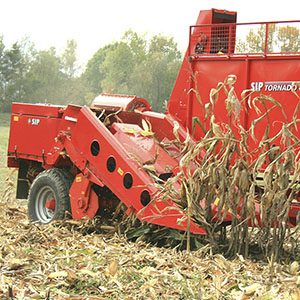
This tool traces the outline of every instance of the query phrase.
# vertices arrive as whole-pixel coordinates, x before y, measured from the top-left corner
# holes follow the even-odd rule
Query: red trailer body
[[[72,217],[76,219],[86,216],[94,217],[97,211],[107,208],[115,208],[119,200],[142,221],[183,230],[187,230],[188,222],[186,215],[172,200],[160,201],[159,192],[153,176],[149,176],[150,164],[155,167],[155,176],[163,181],[176,176],[179,169],[180,150],[176,145],[161,147],[174,139],[174,126],[182,142],[187,138],[188,133],[193,131],[192,119],[196,117],[204,121],[205,111],[198,101],[200,96],[203,105],[210,102],[210,91],[229,75],[234,74],[238,79],[235,85],[237,95],[248,89],[262,91],[280,102],[290,120],[299,100],[291,91],[292,83],[300,80],[300,52],[279,53],[271,44],[271,32],[275,22],[259,23],[236,24],[237,13],[214,9],[200,12],[196,25],[190,27],[190,42],[186,53],[165,114],[153,113],[146,100],[134,96],[102,95],[96,98],[91,108],[71,105],[63,106],[12,103],[11,127],[8,151],[8,166],[19,168],[17,195],[20,199],[29,196],[29,215],[31,219],[46,223],[62,216],[61,210],[71,210]],[[255,27],[265,32],[260,52],[240,53],[236,43],[246,27]],[[220,99],[215,109],[216,122],[229,123],[224,101]],[[247,103],[241,114],[241,122],[244,128],[248,129],[251,123],[257,116],[253,110],[247,109]],[[276,133],[285,117],[278,108],[269,113],[274,122],[270,134]],[[190,231],[197,234],[205,234],[205,230],[191,221]],[[264,134],[265,120],[255,133],[258,139]],[[299,209],[298,203],[291,207],[290,217],[295,218]],[[196,127],[194,141],[202,138],[204,133],[200,128]],[[174,188],[180,189],[180,182],[174,182]],[[230,213],[224,220],[230,222]],[[254,141],[250,147],[257,147]],[[276,22],[280,26],[284,22]],[[104,109],[108,115],[103,115]]]
[[[252,23],[235,24],[236,12],[226,12],[212,9],[208,11],[200,12],[196,26],[190,26],[190,42],[181,67],[179,74],[170,98],[167,111],[174,116],[187,128],[192,132],[192,117],[198,117],[203,121],[206,113],[197,100],[197,95],[193,90],[197,89],[204,105],[210,102],[210,90],[214,88],[229,75],[234,74],[238,79],[235,85],[235,92],[239,96],[246,90],[252,89],[269,96],[280,102],[288,120],[291,120],[299,99],[291,92],[292,82],[300,82],[300,51],[284,53],[274,50],[274,43],[268,29],[274,26],[300,26],[300,21]],[[236,35],[249,28],[263,29],[264,33],[261,52],[247,53],[239,53],[236,47]],[[270,136],[274,135],[281,129],[281,121],[286,122],[285,117],[278,108],[270,112],[270,119],[275,121],[270,131]],[[258,117],[255,111],[247,106],[245,110],[242,106],[241,123],[246,130],[250,128],[252,121]],[[225,94],[224,99],[219,101],[215,108],[216,122],[229,124],[225,106]],[[263,135],[267,120],[264,119],[255,134],[259,141]],[[196,46],[199,40],[199,36],[206,36],[202,53],[197,53]],[[196,139],[200,139],[203,135],[203,131],[197,127],[195,135]],[[253,147],[257,146],[253,141]]]

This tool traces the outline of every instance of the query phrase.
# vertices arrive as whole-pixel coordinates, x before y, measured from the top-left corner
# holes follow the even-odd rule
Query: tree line
[[[76,56],[77,44],[75,40],[68,40],[63,53],[59,55],[55,47],[51,47],[47,50],[37,50],[33,42],[28,38],[15,42],[10,48],[6,47],[3,41],[3,36],[0,36],[0,112],[10,112],[12,102],[66,104],[89,105],[96,96],[103,92],[117,94],[137,95],[146,99],[151,105],[154,111],[163,111],[165,103],[169,98],[182,61],[182,54],[178,49],[177,45],[173,38],[158,34],[149,39],[144,35],[140,35],[131,30],[125,32],[120,41],[108,44],[98,49],[87,63],[83,71]],[[268,33],[269,43],[268,51],[273,52],[272,45],[277,45],[282,52],[295,51],[300,51],[300,30],[292,26],[280,27],[270,24]],[[251,29],[244,40],[237,39],[235,52],[264,52],[265,26],[261,25],[256,31]]]
[[[47,50],[37,50],[33,42],[26,38],[13,44],[10,48],[6,47],[3,41],[3,36],[0,36],[0,112],[10,112],[12,102],[64,104],[70,104],[89,105],[96,96],[103,92],[118,94],[124,94],[137,95],[149,101],[155,111],[163,111],[164,101],[169,99],[181,63],[182,55],[172,37],[168,37],[158,34],[147,40],[145,35],[140,35],[130,30],[124,34],[120,41],[112,43],[100,48],[87,63],[85,69],[81,70],[77,57],[77,44],[75,40],[68,40],[62,54],[58,54],[56,48],[52,47]]]
[[[284,26],[279,24],[274,24],[270,23],[272,24],[268,24],[268,30],[265,24],[260,25],[257,29],[250,29],[244,40],[238,39],[236,47],[236,52],[243,53],[263,53],[265,50],[266,32],[267,34],[268,43],[267,47],[267,51],[271,53],[278,52],[286,53],[293,52],[300,52],[300,29],[297,23],[298,27],[289,25]]]

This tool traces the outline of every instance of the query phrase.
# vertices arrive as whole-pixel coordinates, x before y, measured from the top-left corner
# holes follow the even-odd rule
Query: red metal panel
[[[73,183],[70,189],[70,200],[72,215],[73,219],[79,219],[85,216],[92,218],[96,215],[99,207],[99,201],[98,197],[91,187],[91,181],[82,174],[78,174],[75,178]]]
[[[58,118],[61,117],[62,111],[64,110],[65,106],[58,105],[44,104],[29,104],[17,103],[13,103],[12,106],[12,113],[22,115],[41,116]]]
[[[11,120],[10,133],[8,151],[9,153],[13,153],[17,156],[22,155],[32,160],[35,157],[43,158],[47,155],[47,151],[52,147],[55,138],[58,132],[59,125],[60,119],[52,117],[31,115],[27,112],[29,114],[16,114],[13,110]]]
[[[286,115],[288,122],[292,121],[294,112],[299,101],[299,100],[291,91],[291,86],[292,82],[300,82],[300,58],[289,59],[285,59],[285,57],[280,57],[280,59],[273,57],[275,58],[270,58],[263,61],[255,60],[251,61],[250,66],[250,70],[249,87],[252,88],[257,89],[257,95],[260,93],[267,95],[278,101],[282,106],[283,110]],[[287,122],[280,108],[278,107],[269,112],[270,126],[270,137],[274,136],[282,129],[282,124]],[[264,134],[267,123],[268,123],[267,118],[264,118],[259,125],[255,129],[254,133],[258,141],[260,141]],[[247,127],[250,127],[252,119],[253,120],[259,117],[258,116],[253,108],[249,110]],[[267,109],[274,105],[267,101],[266,101]],[[258,104],[258,106],[263,113],[265,110],[263,106]],[[299,131],[294,130],[294,134],[299,137]],[[274,144],[280,145],[280,141],[278,139]],[[297,92],[299,95],[299,90],[297,87]],[[253,143],[253,147],[255,147],[254,140]]]
[[[223,57],[216,60],[210,59],[200,59],[193,63],[193,68],[194,74],[193,80],[196,80],[199,91],[203,104],[209,103],[209,95],[212,88],[216,88],[218,83],[223,81],[228,75],[233,74],[237,76],[237,83],[234,85],[237,96],[241,101],[241,93],[247,89],[257,89],[257,93],[252,98],[262,93],[275,99],[281,104],[289,121],[291,121],[297,104],[299,100],[291,91],[291,84],[296,81],[300,83],[300,58],[282,57],[275,56],[266,58],[252,57],[233,57],[229,59]],[[179,104],[174,101],[170,101],[171,111],[177,111],[177,118],[191,130],[191,117],[198,117],[202,123],[206,114],[203,106],[202,108],[197,100],[195,92],[189,92],[187,88]],[[282,122],[286,122],[285,118],[278,106],[270,112],[269,117],[271,121],[270,136],[274,136],[282,128]],[[221,89],[219,99],[214,111],[217,122],[228,124],[228,114],[225,105],[226,94]],[[251,126],[251,122],[259,116],[253,107],[246,110],[244,104],[241,105],[240,121],[246,130]],[[265,117],[255,129],[255,135],[259,141],[264,133],[268,121]],[[205,135],[198,125],[195,136],[198,139]],[[257,146],[254,141],[248,140],[253,149]],[[193,81],[189,88],[195,89],[197,84]],[[266,101],[268,108],[272,106],[271,102]],[[263,112],[264,110],[263,105],[258,105]],[[210,124],[206,123],[207,129]]]
[[[141,219],[150,218],[153,223],[183,230],[186,230],[186,219],[181,223],[177,221],[186,217],[173,202],[169,201],[168,208],[164,202],[157,203],[156,206],[150,203],[145,211],[145,202],[144,205],[142,196],[145,191],[150,196],[149,201],[157,191],[149,176],[143,171],[138,163],[131,159],[130,155],[122,145],[104,125],[100,122],[89,108],[83,107],[80,111],[76,125],[72,132],[72,143],[77,150],[86,158],[87,165],[100,171],[100,179],[125,205]],[[206,234],[203,229],[193,224],[190,229],[196,233]],[[113,170],[109,170],[108,161],[112,156],[117,164]],[[161,208],[158,211],[157,206]],[[98,144],[95,148],[92,147]]]
[[[136,96],[118,95],[108,94],[102,93],[102,94],[96,97],[93,101],[91,105],[92,108],[103,109],[110,111],[116,111],[120,110],[129,111],[139,110],[140,111],[151,110],[150,104],[144,99]]]
[[[190,42],[182,63],[179,73],[172,92],[169,100],[166,112],[171,114],[181,122],[183,126],[190,127],[191,119],[187,118],[191,115],[186,113],[191,102],[186,101],[188,97],[195,100],[195,95],[193,95],[194,83],[193,77],[195,74],[194,70],[195,62],[192,60],[190,60],[190,54],[195,47],[195,43],[198,41],[201,31],[200,29],[194,28],[190,28]],[[236,20],[236,12],[231,12],[223,10],[212,9],[210,10],[200,11],[199,15],[196,22],[196,26],[202,24],[211,31],[211,26],[209,27],[210,24],[216,24],[226,22],[226,23],[230,22],[234,23]],[[210,52],[210,47],[208,38],[210,38],[212,34],[208,33],[208,35],[205,47],[206,47],[206,52]],[[214,18],[214,15],[219,15],[226,14],[231,17],[227,21],[225,17]],[[209,77],[213,74],[207,74]],[[211,70],[212,73],[216,70]],[[234,48],[231,45],[230,48]],[[203,85],[201,83],[201,88]],[[209,26],[204,25],[205,24]]]
[[[153,166],[159,175],[163,173],[168,173],[172,172],[174,168],[175,168],[179,165],[174,159],[169,156],[163,148],[159,146],[152,136],[143,136],[141,133],[142,129],[137,125],[133,124],[119,123],[115,123],[112,125],[112,129],[115,130],[114,136],[124,147],[131,157],[131,159],[136,160],[140,165],[147,164]]]

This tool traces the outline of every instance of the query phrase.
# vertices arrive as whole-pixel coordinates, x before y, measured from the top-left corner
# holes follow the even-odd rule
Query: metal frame
[[[213,59],[216,59],[216,56],[219,57],[233,58],[243,56],[261,56],[265,57],[269,55],[295,55],[300,56],[300,50],[297,52],[272,52],[268,51],[269,41],[268,35],[269,31],[269,25],[276,24],[288,24],[286,25],[297,23],[300,27],[300,20],[295,20],[293,21],[282,21],[274,22],[276,21],[268,22],[256,22],[244,23],[208,24],[194,25],[189,27],[189,41],[188,52],[189,56],[195,59],[199,58],[203,59],[213,57]],[[228,53],[221,54],[213,53],[205,53],[197,55],[196,56],[192,49],[193,41],[193,37],[195,36],[195,32],[201,31],[201,29],[208,30],[216,29],[220,28],[221,29],[225,27],[229,28],[228,29],[229,35],[228,39],[229,41],[229,48]],[[243,26],[253,26],[255,25],[266,25],[266,30],[264,40],[264,51],[256,53],[241,53],[235,52],[232,48],[232,44],[235,44],[235,38],[232,37],[232,33],[236,33],[237,29]]]

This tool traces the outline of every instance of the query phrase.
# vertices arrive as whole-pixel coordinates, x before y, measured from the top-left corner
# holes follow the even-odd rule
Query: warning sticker
[[[121,168],[118,168],[117,172],[122,176],[123,176],[124,172]]]

